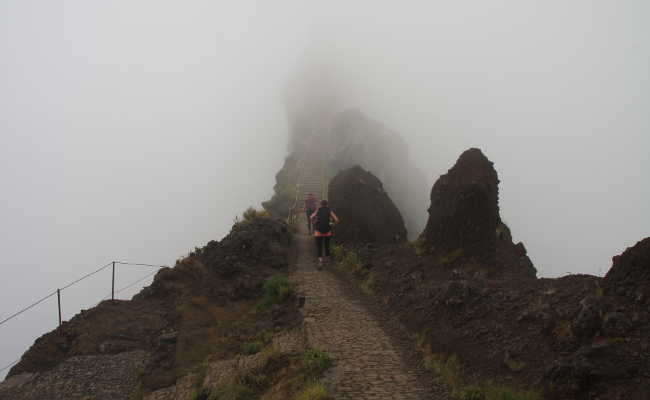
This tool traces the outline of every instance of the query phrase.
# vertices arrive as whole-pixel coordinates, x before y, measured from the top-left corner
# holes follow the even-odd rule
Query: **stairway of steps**
[[[312,193],[319,200],[321,200],[326,190],[323,186],[328,183],[323,182],[323,169],[322,162],[314,161],[303,163],[299,183],[299,190],[298,199],[302,208],[302,203],[309,193]]]

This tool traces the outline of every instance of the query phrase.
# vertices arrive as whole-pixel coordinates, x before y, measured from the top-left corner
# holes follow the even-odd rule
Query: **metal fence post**
[[[112,264],[112,286],[111,295],[111,299],[114,300],[115,279],[115,261],[113,261]]]
[[[61,302],[61,290],[57,288],[58,307],[58,311],[59,325],[60,327],[62,325]]]

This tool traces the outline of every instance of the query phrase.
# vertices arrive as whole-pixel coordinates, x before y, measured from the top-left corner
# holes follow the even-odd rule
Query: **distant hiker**
[[[310,192],[304,202],[304,207],[306,214],[308,231],[311,235],[312,231],[312,226],[311,215],[316,211],[317,207],[317,200],[315,196],[311,193]]]
[[[333,235],[333,232],[331,226],[331,222],[338,223],[339,220],[335,213],[329,208],[327,200],[322,200],[317,211],[312,214],[309,219],[313,221],[314,235],[317,249],[317,253],[319,264],[319,269],[322,265],[323,261],[323,246],[324,248],[325,257],[330,257],[330,240]]]

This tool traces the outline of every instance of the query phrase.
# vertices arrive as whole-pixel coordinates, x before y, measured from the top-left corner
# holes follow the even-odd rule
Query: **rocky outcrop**
[[[335,211],[341,222],[335,229],[335,236],[337,241],[349,244],[376,243],[396,243],[405,241],[407,234],[401,214],[377,177],[359,166],[355,166],[339,173],[330,183],[329,191],[330,205]]]
[[[416,237],[424,227],[426,200],[426,180],[423,173],[414,164],[410,157],[408,146],[397,133],[387,128],[384,124],[369,117],[357,109],[350,109],[337,114],[332,120],[330,135],[330,154],[329,165],[331,176],[341,171],[358,165],[374,174],[382,183],[403,216],[405,226],[411,236]]]
[[[431,246],[438,250],[451,251],[462,248],[465,254],[484,256],[495,249],[497,227],[501,222],[498,203],[498,178],[492,162],[487,159],[479,149],[471,149],[464,152],[447,174],[443,175],[435,182],[430,195],[431,204],[428,210],[429,218],[426,228],[421,237]]]
[[[53,331],[39,338],[9,373],[9,377],[37,374],[41,377],[23,385],[24,393],[31,393],[34,385],[50,385],[49,371],[67,370],[73,360],[90,360],[83,357],[95,357],[97,365],[74,379],[73,386],[90,397],[66,397],[65,387],[53,386],[47,390],[59,393],[46,398],[105,398],[94,397],[88,380],[104,368],[105,363],[122,354],[147,354],[146,361],[135,374],[138,382],[130,388],[140,387],[145,393],[172,385],[209,355],[217,359],[233,357],[241,352],[242,343],[263,332],[279,332],[299,324],[301,320],[297,304],[291,302],[282,307],[276,307],[262,313],[256,311],[255,305],[263,294],[263,285],[269,277],[288,270],[291,235],[285,223],[266,217],[256,216],[234,224],[230,234],[220,241],[212,241],[178,262],[174,268],[161,269],[150,286],[144,289],[130,301],[104,301],[96,307],[82,312]],[[32,399],[12,395],[11,399]],[[7,393],[0,388],[0,399]],[[128,398],[128,396],[115,396],[111,398]],[[131,382],[124,377],[124,383]]]
[[[604,283],[606,292],[610,294],[616,294],[625,297],[634,302],[642,302],[646,304],[650,301],[650,236],[640,241],[633,246],[627,249],[620,255],[613,257],[613,265],[606,275]]]
[[[501,221],[499,210],[498,193],[499,179],[493,165],[479,149],[473,148],[462,153],[453,167],[436,181],[431,191],[431,204],[428,210],[429,218],[425,229],[420,238],[423,245],[440,256],[445,263],[451,258],[473,258],[482,263],[504,271],[508,270],[521,272],[534,276],[536,271],[526,253],[523,243],[513,244],[509,228]]]

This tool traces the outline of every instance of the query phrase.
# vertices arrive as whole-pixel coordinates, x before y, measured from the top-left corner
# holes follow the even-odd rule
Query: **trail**
[[[344,287],[337,277],[327,269],[333,267],[326,265],[323,270],[317,270],[315,260],[313,239],[307,235],[305,223],[300,223],[299,232],[296,236],[297,248],[297,263],[290,277],[297,284],[299,292],[306,297],[304,309],[306,332],[310,346],[325,351],[331,355],[335,361],[335,366],[326,376],[324,382],[335,399],[372,399],[379,400],[388,399],[421,400],[448,397],[434,397],[418,378],[423,372],[407,365],[405,358],[389,335],[362,301]]]

